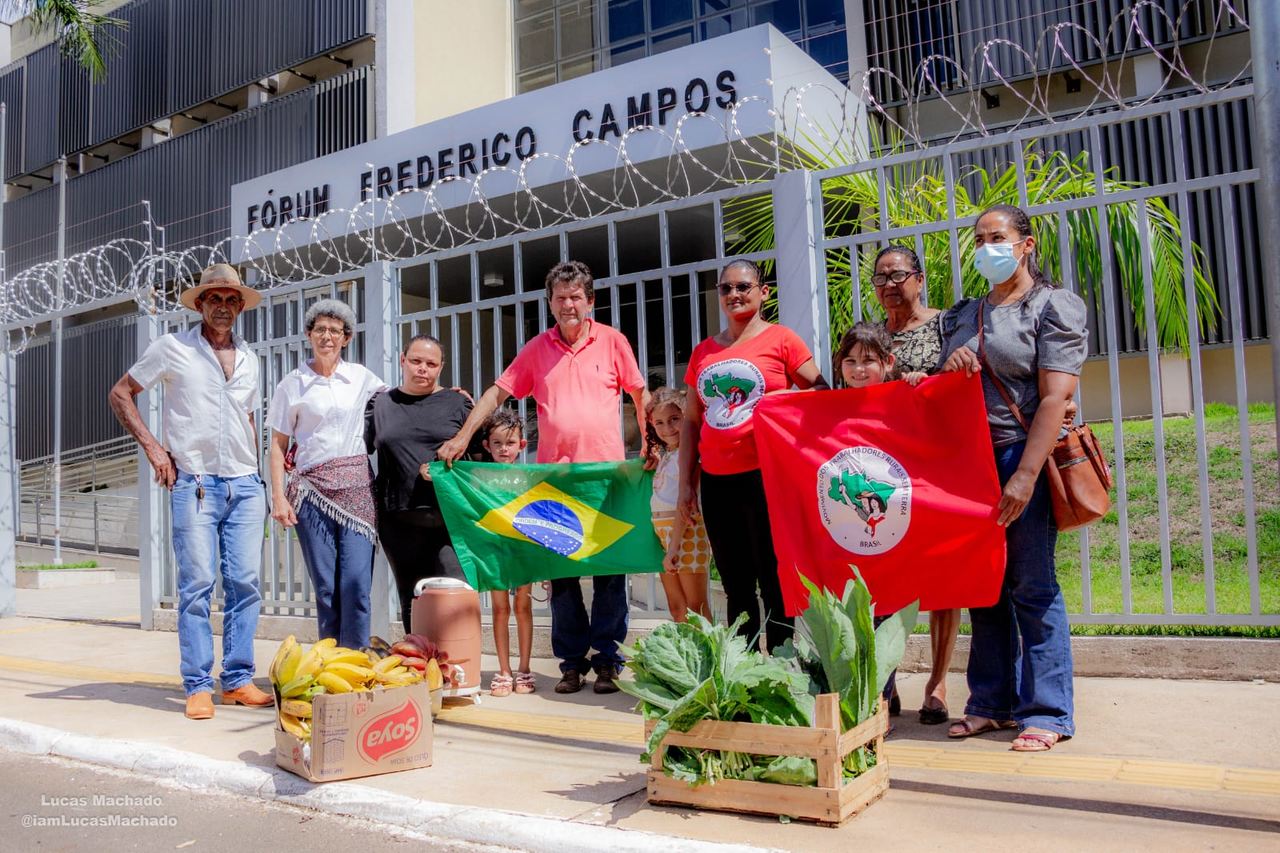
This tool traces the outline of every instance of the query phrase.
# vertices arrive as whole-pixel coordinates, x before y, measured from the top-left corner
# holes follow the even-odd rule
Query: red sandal
[[[1063,738],[1058,732],[1028,729],[1021,732],[1011,743],[1011,750],[1023,752],[1037,752],[1048,751]]]

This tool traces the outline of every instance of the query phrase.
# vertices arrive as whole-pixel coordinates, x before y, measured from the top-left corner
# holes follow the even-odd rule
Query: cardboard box
[[[431,766],[433,733],[430,695],[425,682],[408,686],[377,691],[319,695],[313,700],[312,737],[308,745],[276,724],[276,761],[279,766],[313,782],[333,781]]]

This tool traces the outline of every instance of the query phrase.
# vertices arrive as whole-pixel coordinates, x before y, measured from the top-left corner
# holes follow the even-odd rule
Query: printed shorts
[[[691,526],[686,527],[677,560],[677,571],[681,573],[708,572],[711,558],[711,547],[700,515]],[[670,537],[675,521],[675,515],[653,517],[653,525],[664,550],[669,548]]]

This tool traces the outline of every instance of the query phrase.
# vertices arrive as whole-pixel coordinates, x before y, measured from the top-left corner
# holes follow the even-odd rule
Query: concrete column
[[[849,66],[849,86],[852,92],[861,94],[870,66],[867,48],[867,31],[864,4],[860,2],[845,2],[846,36]],[[870,157],[870,138],[867,106],[863,100],[851,101],[846,113],[853,112],[854,130],[854,159],[865,159]]]
[[[141,628],[145,630],[155,630],[154,611],[158,608],[163,588],[163,569],[170,552],[170,540],[165,522],[164,505],[169,496],[166,490],[155,484],[151,467],[141,447],[137,450],[139,526],[139,605]],[[139,395],[137,399],[139,411],[146,426],[156,437],[161,438],[160,391],[158,387]],[[137,320],[137,354],[141,355],[152,342],[160,337],[163,331],[159,319],[143,313]]]
[[[364,294],[366,323],[364,364],[393,387],[399,383],[398,337],[395,319],[398,314],[399,294],[398,274],[389,262],[379,261],[364,267]],[[370,596],[371,616],[371,634],[390,640],[390,622],[399,615],[392,598],[394,586],[390,583],[390,568],[380,548],[375,560]]]
[[[795,331],[809,347],[821,372],[829,378],[831,353],[828,299],[826,281],[818,281],[816,242],[821,226],[818,190],[811,173],[805,170],[782,172],[774,182],[773,201],[776,247],[776,272],[780,322]]]
[[[417,101],[416,93],[415,22],[415,4],[401,0],[373,0],[375,28],[375,119],[376,137],[382,137],[415,126]]]
[[[13,402],[16,358],[7,352],[0,355],[0,365],[3,371],[3,385],[0,389],[0,617],[13,616],[16,612],[16,557],[18,470],[15,459],[15,430]]]
[[[1280,147],[1280,4],[1263,2],[1251,4],[1250,36],[1255,92],[1255,150],[1273,153],[1258,158],[1260,173],[1256,197],[1259,228],[1259,246],[1267,247],[1260,255],[1262,266],[1269,338],[1271,342],[1272,392],[1276,403],[1276,426],[1280,431],[1280,259],[1272,248],[1280,244],[1280,166],[1274,154]]]

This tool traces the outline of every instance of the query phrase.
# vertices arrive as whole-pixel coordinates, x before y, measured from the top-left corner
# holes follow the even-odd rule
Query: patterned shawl
[[[368,458],[362,454],[328,460],[302,472],[292,471],[286,484],[286,495],[295,512],[300,509],[303,500],[310,500],[315,508],[339,524],[350,528],[376,543],[376,518],[371,476]]]

